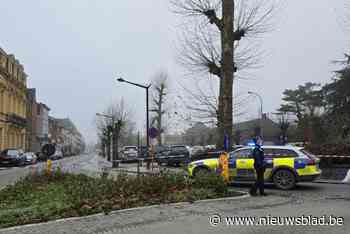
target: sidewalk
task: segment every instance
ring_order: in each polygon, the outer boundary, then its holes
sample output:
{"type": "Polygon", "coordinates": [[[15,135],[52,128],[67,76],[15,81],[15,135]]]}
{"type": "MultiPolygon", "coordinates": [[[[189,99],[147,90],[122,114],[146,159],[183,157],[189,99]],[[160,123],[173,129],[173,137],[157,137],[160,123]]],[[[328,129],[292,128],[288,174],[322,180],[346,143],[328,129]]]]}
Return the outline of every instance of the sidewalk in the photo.
{"type": "Polygon", "coordinates": [[[323,183],[332,183],[337,184],[346,183],[350,183],[350,169],[346,168],[323,168],[321,177],[317,180],[314,182],[323,183]]]}
{"type": "Polygon", "coordinates": [[[196,217],[207,219],[210,215],[229,210],[244,210],[250,208],[257,209],[267,207],[273,207],[287,204],[291,201],[290,198],[275,196],[272,195],[261,200],[255,197],[250,197],[227,199],[216,201],[200,201],[193,203],[181,203],[166,205],[160,205],[116,211],[108,215],[100,214],[84,217],[66,219],[39,224],[21,226],[0,230],[0,234],[26,234],[47,233],[54,234],[73,233],[78,234],[89,233],[127,233],[132,229],[139,229],[141,234],[143,227],[164,223],[171,222],[181,219],[190,219],[196,217]]]}

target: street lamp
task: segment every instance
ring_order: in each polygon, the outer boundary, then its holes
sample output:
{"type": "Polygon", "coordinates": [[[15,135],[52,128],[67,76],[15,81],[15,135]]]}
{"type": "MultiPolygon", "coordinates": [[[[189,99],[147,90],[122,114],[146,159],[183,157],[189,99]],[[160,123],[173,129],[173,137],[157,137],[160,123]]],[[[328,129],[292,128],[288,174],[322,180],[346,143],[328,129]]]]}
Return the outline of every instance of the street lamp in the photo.
{"type": "Polygon", "coordinates": [[[121,78],[117,78],[117,81],[120,82],[128,83],[135,86],[142,88],[146,90],[146,134],[147,154],[147,158],[149,155],[148,156],[149,146],[149,89],[151,86],[151,84],[147,86],[132,82],[126,80],[120,77],[121,78]]]}
{"type": "Polygon", "coordinates": [[[258,93],[250,91],[248,91],[248,94],[253,95],[259,98],[260,104],[260,118],[261,116],[260,123],[260,133],[262,139],[263,137],[263,100],[261,96],[261,95],[258,94],[258,93]]]}

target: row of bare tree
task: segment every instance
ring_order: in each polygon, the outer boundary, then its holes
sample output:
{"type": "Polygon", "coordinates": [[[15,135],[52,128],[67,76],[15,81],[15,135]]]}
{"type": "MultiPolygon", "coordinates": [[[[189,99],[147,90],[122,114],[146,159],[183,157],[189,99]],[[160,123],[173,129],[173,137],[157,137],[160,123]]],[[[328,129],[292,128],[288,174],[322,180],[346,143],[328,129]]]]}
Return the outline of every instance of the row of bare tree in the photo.
{"type": "MultiPolygon", "coordinates": [[[[104,111],[100,115],[96,116],[95,123],[99,140],[99,145],[102,152],[110,161],[111,157],[111,152],[115,152],[118,151],[120,145],[136,145],[138,141],[138,135],[135,122],[132,112],[123,99],[119,101],[108,105],[104,111]]],[[[165,131],[164,121],[165,123],[165,115],[168,109],[166,105],[168,88],[168,74],[164,71],[158,71],[152,79],[151,102],[151,107],[150,112],[152,113],[151,126],[156,128],[160,134],[165,131]]],[[[162,133],[157,136],[158,144],[162,145],[162,133]]]]}

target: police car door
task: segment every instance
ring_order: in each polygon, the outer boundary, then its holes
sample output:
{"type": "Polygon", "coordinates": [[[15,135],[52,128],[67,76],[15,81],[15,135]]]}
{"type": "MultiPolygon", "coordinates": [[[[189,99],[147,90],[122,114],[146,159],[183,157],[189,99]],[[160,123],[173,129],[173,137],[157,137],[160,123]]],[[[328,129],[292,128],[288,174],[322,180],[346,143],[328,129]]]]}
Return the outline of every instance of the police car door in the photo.
{"type": "Polygon", "coordinates": [[[254,160],[252,154],[252,149],[241,149],[243,150],[238,150],[236,153],[236,167],[237,171],[236,180],[253,180],[255,179],[254,160]]]}

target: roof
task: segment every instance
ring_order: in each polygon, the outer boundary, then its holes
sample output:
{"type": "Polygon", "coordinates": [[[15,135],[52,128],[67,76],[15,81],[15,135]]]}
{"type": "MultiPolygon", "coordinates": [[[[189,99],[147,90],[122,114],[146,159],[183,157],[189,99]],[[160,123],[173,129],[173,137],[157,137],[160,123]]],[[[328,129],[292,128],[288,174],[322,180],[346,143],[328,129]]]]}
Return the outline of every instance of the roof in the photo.
{"type": "Polygon", "coordinates": [[[7,55],[7,54],[0,46],[0,53],[7,55]]]}
{"type": "MultiPolygon", "coordinates": [[[[298,147],[290,145],[278,146],[280,145],[268,146],[263,146],[265,145],[261,146],[264,149],[282,149],[295,150],[299,150],[304,148],[302,147],[298,147]]],[[[252,149],[254,147],[252,146],[247,146],[243,147],[236,150],[248,149],[252,149]]]]}
{"type": "Polygon", "coordinates": [[[50,109],[46,104],[42,103],[38,103],[40,106],[49,111],[50,111],[50,109]]]}

